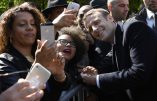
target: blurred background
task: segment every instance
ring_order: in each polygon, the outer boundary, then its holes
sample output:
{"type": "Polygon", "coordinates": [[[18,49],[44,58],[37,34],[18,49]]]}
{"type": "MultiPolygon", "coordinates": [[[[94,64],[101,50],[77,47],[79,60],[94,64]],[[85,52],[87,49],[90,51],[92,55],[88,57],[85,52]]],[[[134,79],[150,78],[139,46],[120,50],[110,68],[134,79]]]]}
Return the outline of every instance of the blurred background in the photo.
{"type": "MultiPolygon", "coordinates": [[[[24,2],[29,1],[37,3],[37,4],[42,11],[45,7],[46,9],[47,4],[47,0],[0,0],[0,15],[5,11],[10,8],[16,5],[18,5],[24,2]]],[[[130,14],[138,12],[142,6],[142,0],[129,0],[130,2],[130,14]]],[[[78,3],[82,5],[89,4],[90,0],[67,0],[67,2],[73,1],[78,3]]]]}

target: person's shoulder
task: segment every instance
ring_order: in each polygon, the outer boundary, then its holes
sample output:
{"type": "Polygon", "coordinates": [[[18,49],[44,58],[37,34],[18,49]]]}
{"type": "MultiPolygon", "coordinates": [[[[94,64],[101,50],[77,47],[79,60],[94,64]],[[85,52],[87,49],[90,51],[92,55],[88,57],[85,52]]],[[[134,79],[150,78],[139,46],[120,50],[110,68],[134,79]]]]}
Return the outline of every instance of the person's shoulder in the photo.
{"type": "Polygon", "coordinates": [[[143,22],[139,20],[138,20],[134,17],[128,19],[123,23],[122,28],[124,32],[124,33],[131,27],[135,27],[136,30],[139,26],[139,28],[146,27],[148,26],[143,22]]]}
{"type": "Polygon", "coordinates": [[[1,53],[0,56],[0,60],[3,59],[12,60],[13,58],[13,56],[11,54],[7,53],[1,53]]]}

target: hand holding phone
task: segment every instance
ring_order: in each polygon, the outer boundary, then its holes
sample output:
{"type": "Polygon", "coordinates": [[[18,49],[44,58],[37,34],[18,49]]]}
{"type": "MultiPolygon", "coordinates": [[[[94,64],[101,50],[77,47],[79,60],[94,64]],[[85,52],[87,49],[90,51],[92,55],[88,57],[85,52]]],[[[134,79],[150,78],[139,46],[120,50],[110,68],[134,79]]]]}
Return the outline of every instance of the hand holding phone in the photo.
{"type": "Polygon", "coordinates": [[[51,74],[51,72],[41,65],[42,64],[36,63],[31,69],[29,73],[27,74],[26,79],[30,84],[31,86],[42,89],[42,87],[45,83],[46,85],[46,83],[49,78],[51,74]]]}
{"type": "Polygon", "coordinates": [[[67,9],[70,10],[77,10],[78,11],[80,7],[80,4],[73,2],[69,2],[67,9]]]}

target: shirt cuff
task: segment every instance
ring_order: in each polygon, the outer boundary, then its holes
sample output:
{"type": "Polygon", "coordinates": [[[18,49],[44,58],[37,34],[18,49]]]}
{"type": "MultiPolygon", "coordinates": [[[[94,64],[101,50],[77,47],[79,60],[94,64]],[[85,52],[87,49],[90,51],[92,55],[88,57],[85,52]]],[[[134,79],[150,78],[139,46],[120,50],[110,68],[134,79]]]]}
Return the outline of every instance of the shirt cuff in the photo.
{"type": "Polygon", "coordinates": [[[99,76],[98,74],[96,77],[96,83],[98,88],[100,88],[99,76]]]}

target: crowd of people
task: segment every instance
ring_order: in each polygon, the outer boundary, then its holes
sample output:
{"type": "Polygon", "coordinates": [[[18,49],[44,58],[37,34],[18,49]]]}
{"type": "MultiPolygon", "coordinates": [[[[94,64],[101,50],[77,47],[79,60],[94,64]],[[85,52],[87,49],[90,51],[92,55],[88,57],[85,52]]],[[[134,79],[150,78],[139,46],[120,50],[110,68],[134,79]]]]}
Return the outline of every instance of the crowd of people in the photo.
{"type": "Polygon", "coordinates": [[[156,15],[157,11],[157,0],[143,0],[144,5],[140,12],[132,17],[129,17],[129,0],[108,0],[104,2],[106,0],[92,0],[89,5],[82,5],[79,10],[71,9],[66,9],[68,5],[67,0],[49,0],[48,3],[47,8],[41,11],[37,4],[32,2],[25,2],[9,9],[0,16],[0,101],[57,101],[61,95],[62,92],[69,89],[73,85],[82,84],[88,88],[91,93],[86,100],[89,101],[157,101],[157,62],[157,19],[156,15]],[[25,80],[27,73],[35,63],[39,63],[51,72],[51,76],[47,82],[39,88],[30,85],[29,81],[25,80]],[[55,42],[53,44],[47,45],[49,40],[41,41],[40,26],[43,23],[50,23],[54,25],[55,42]],[[21,73],[14,73],[19,71],[26,71],[21,73]],[[13,73],[10,75],[2,75],[7,73],[13,73]]]}

